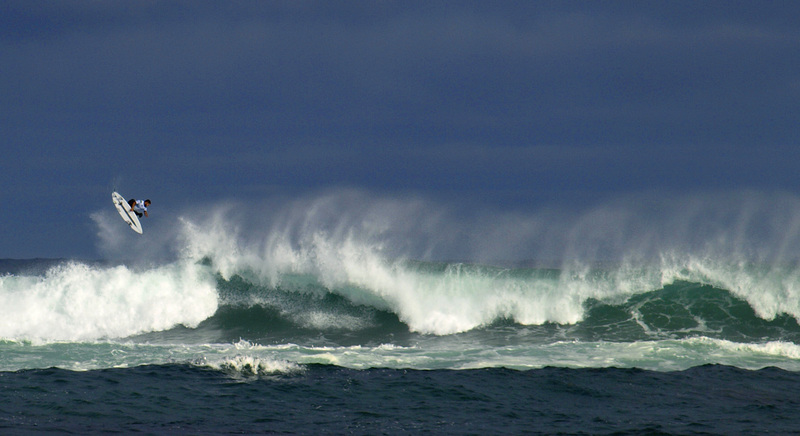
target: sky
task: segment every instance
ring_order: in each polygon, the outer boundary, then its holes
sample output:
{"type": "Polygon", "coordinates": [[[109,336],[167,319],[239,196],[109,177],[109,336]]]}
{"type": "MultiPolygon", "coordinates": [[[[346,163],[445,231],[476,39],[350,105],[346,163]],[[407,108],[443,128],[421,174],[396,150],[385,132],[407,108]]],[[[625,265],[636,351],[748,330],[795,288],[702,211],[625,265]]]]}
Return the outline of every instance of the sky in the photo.
{"type": "Polygon", "coordinates": [[[114,214],[109,192],[154,200],[144,226],[173,219],[178,211],[201,210],[211,204],[312,196],[338,189],[364,192],[367,198],[414,198],[490,214],[531,213],[552,207],[577,210],[630,195],[671,198],[702,193],[752,192],[792,199],[798,194],[800,139],[800,3],[792,1],[458,1],[64,1],[10,0],[0,3],[0,139],[4,151],[0,166],[0,258],[103,257],[93,212],[114,214]]]}

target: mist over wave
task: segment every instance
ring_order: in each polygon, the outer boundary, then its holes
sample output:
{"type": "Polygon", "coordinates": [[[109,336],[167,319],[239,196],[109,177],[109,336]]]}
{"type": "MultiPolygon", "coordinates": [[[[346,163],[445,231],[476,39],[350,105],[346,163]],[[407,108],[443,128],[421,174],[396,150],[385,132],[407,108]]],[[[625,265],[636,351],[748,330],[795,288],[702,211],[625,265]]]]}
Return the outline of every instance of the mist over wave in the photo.
{"type": "Polygon", "coordinates": [[[494,210],[472,204],[461,205],[417,197],[388,197],[357,190],[333,190],[328,192],[291,199],[280,197],[205,205],[200,214],[193,205],[190,213],[168,208],[159,220],[146,221],[149,238],[120,231],[119,220],[112,209],[93,212],[92,218],[97,227],[97,250],[108,258],[156,260],[195,257],[200,253],[214,255],[219,263],[238,264],[240,254],[263,256],[279,245],[289,245],[295,252],[314,238],[323,238],[335,244],[355,242],[379,253],[387,259],[407,258],[420,260],[455,261],[489,264],[525,261],[535,261],[551,267],[602,262],[642,264],[660,261],[664,256],[716,258],[722,261],[773,264],[796,262],[800,257],[800,199],[794,195],[753,191],[674,195],[640,194],[603,201],[582,207],[545,207],[522,211],[494,210]]]}

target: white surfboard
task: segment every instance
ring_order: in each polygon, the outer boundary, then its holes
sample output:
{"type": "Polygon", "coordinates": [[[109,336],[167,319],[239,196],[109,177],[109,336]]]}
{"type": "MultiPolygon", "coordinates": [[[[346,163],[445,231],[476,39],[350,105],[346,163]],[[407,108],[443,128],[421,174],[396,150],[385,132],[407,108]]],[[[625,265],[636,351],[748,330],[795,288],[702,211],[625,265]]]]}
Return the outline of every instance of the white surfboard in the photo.
{"type": "Polygon", "coordinates": [[[142,228],[140,223],[136,214],[130,210],[131,208],[124,198],[116,192],[112,192],[112,199],[122,219],[137,233],[142,234],[142,228]]]}

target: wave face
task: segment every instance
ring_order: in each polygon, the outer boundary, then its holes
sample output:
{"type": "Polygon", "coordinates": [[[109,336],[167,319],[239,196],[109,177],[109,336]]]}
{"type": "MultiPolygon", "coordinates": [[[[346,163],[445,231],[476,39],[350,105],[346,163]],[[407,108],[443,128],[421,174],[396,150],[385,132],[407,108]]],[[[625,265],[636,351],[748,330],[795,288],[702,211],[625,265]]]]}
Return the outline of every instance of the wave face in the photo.
{"type": "Polygon", "coordinates": [[[664,215],[664,203],[617,203],[594,208],[572,219],[555,210],[530,214],[465,214],[417,199],[381,199],[357,192],[342,192],[270,205],[271,209],[233,203],[219,206],[201,220],[183,218],[148,229],[147,244],[126,233],[121,237],[111,210],[92,214],[107,261],[0,261],[0,370],[51,367],[86,369],[182,362],[246,374],[299,371],[303,364],[324,363],[359,369],[374,367],[427,369],[576,367],[634,367],[675,371],[712,362],[751,369],[772,366],[800,370],[800,271],[794,246],[800,227],[793,224],[799,202],[790,197],[776,197],[782,204],[779,214],[773,200],[755,200],[747,193],[721,204],[683,198],[679,212],[664,215]]]}

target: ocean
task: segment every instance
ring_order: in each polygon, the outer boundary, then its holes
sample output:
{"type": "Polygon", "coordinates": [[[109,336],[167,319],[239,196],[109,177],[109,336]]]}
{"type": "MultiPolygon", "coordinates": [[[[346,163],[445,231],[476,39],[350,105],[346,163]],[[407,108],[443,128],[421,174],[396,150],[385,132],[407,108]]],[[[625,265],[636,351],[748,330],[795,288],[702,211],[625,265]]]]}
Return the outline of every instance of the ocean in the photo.
{"type": "Polygon", "coordinates": [[[565,243],[537,244],[548,229],[532,231],[517,217],[504,217],[501,228],[520,237],[486,244],[499,233],[483,232],[466,247],[451,236],[436,239],[471,259],[438,261],[436,249],[418,250],[440,227],[417,220],[396,232],[411,204],[405,200],[385,215],[387,203],[338,220],[297,219],[296,213],[271,215],[269,228],[257,228],[230,208],[201,222],[183,218],[147,228],[141,237],[130,232],[111,210],[93,214],[104,259],[0,259],[0,434],[110,433],[183,434],[708,434],[797,433],[800,429],[800,266],[792,260],[784,238],[796,233],[755,231],[762,219],[717,219],[711,227],[675,233],[676,221],[660,221],[661,232],[633,232],[645,224],[622,221],[613,239],[598,239],[584,229],[600,225],[608,210],[572,222],[565,243]],[[543,259],[497,259],[498,253],[518,254],[520,246],[534,246],[543,259]],[[739,223],[737,232],[726,231],[728,222],[739,223]],[[676,238],[675,244],[664,244],[666,234],[676,238]],[[488,252],[495,260],[478,259],[488,252]]]}

